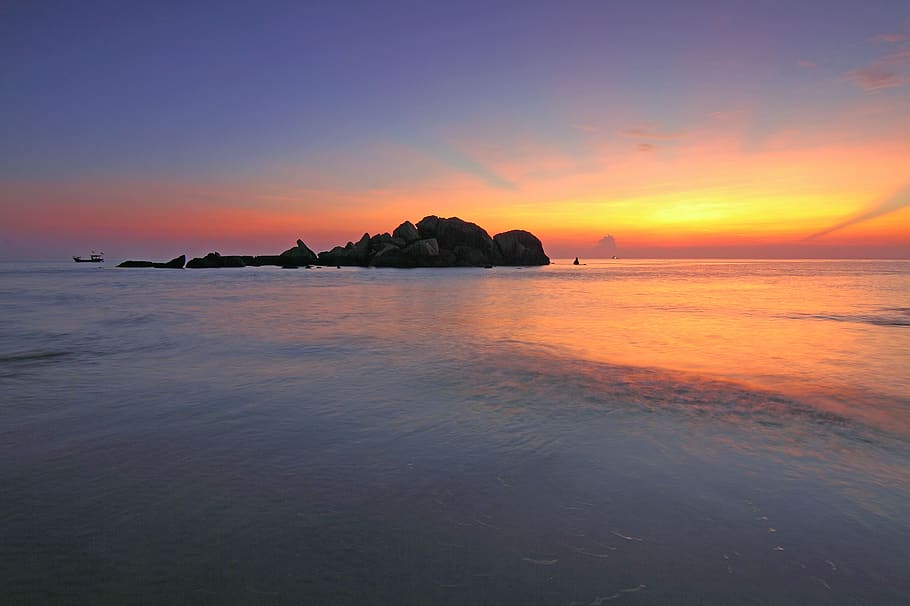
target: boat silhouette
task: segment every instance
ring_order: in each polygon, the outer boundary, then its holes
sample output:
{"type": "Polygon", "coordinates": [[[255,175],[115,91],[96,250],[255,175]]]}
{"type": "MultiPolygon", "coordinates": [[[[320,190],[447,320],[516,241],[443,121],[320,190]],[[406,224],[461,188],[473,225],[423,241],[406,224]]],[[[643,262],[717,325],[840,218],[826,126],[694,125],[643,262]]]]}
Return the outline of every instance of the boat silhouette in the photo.
{"type": "Polygon", "coordinates": [[[85,263],[89,262],[94,263],[104,263],[103,252],[99,253],[93,251],[88,258],[84,258],[80,256],[72,256],[74,262],[81,263],[85,263]]]}

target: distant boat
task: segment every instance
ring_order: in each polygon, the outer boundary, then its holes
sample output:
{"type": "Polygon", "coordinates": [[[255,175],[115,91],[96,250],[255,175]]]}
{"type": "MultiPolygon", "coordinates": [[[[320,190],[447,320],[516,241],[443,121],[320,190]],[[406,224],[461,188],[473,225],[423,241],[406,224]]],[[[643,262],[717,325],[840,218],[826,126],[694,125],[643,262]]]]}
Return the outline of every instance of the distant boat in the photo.
{"type": "Polygon", "coordinates": [[[88,259],[78,256],[72,256],[74,262],[81,263],[104,263],[104,253],[95,253],[93,250],[88,259]]]}

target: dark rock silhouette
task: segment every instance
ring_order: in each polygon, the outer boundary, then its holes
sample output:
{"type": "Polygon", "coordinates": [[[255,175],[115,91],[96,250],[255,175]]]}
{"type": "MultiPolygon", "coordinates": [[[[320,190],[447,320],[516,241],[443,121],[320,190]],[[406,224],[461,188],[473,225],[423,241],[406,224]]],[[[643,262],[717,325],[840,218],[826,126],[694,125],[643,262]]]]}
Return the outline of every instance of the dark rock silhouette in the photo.
{"type": "Polygon", "coordinates": [[[369,257],[371,238],[366,232],[357,243],[349,242],[343,247],[337,246],[330,251],[318,253],[318,263],[325,265],[348,266],[365,266],[369,257]]]}
{"type": "Polygon", "coordinates": [[[341,267],[345,266],[410,268],[415,267],[491,267],[497,265],[546,265],[550,262],[539,239],[528,231],[514,230],[491,236],[480,226],[456,217],[442,218],[432,215],[424,218],[415,225],[409,221],[402,222],[391,234],[387,232],[371,236],[366,232],[356,243],[350,242],[316,254],[298,239],[297,246],[277,255],[245,256],[224,256],[214,252],[186,263],[186,268],[212,268],[274,265],[286,268],[315,265],[341,267]]]}
{"type": "Polygon", "coordinates": [[[392,234],[392,238],[401,238],[407,245],[417,240],[421,239],[421,237],[416,226],[409,221],[405,221],[394,230],[392,234]]]}
{"type": "Polygon", "coordinates": [[[546,265],[551,262],[543,250],[542,244],[536,236],[524,230],[513,230],[498,234],[493,239],[500,252],[502,265],[546,265]]]}
{"type": "Polygon", "coordinates": [[[215,268],[238,267],[244,267],[249,264],[253,264],[255,258],[250,256],[223,256],[216,252],[212,252],[207,254],[204,258],[192,258],[186,265],[187,268],[215,268]]]}
{"type": "Polygon", "coordinates": [[[441,218],[434,216],[427,216],[416,225],[421,238],[436,238],[440,249],[453,252],[456,260],[452,264],[458,266],[483,266],[489,264],[497,265],[502,264],[500,252],[487,232],[476,224],[464,221],[457,217],[449,218],[441,218]]]}
{"type": "Polygon", "coordinates": [[[160,268],[183,269],[186,262],[185,254],[179,256],[167,262],[163,263],[148,261],[140,261],[128,260],[123,262],[116,266],[122,268],[160,268]]]}
{"type": "Polygon", "coordinates": [[[244,257],[246,265],[258,266],[269,265],[279,266],[283,268],[291,268],[309,265],[316,263],[317,259],[316,253],[309,249],[303,241],[298,238],[296,246],[285,251],[278,255],[263,255],[252,257],[251,262],[246,262],[246,258],[244,257]]]}
{"type": "Polygon", "coordinates": [[[302,240],[298,239],[297,242],[297,246],[283,252],[280,256],[288,260],[293,261],[298,265],[305,265],[315,263],[317,260],[317,256],[315,252],[308,248],[302,240]]]}
{"type": "Polygon", "coordinates": [[[576,257],[573,262],[573,265],[578,265],[580,264],[579,259],[580,258],[576,257]]]}

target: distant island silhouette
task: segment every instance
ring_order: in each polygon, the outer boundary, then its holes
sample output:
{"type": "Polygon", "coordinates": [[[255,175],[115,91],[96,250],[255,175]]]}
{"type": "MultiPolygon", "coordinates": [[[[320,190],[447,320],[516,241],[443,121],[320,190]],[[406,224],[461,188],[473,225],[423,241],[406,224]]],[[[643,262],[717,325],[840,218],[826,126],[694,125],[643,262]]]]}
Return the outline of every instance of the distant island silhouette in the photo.
{"type": "Polygon", "coordinates": [[[127,268],[212,268],[262,266],[277,266],[287,268],[322,266],[394,267],[399,268],[428,267],[475,267],[548,265],[550,261],[537,237],[525,230],[511,230],[491,236],[480,226],[456,217],[446,218],[431,215],[423,218],[416,225],[406,220],[391,232],[371,236],[366,232],[356,243],[350,242],[316,254],[299,238],[296,246],[276,255],[222,255],[215,251],[188,261],[183,254],[165,263],[146,261],[125,261],[117,266],[127,268]]]}

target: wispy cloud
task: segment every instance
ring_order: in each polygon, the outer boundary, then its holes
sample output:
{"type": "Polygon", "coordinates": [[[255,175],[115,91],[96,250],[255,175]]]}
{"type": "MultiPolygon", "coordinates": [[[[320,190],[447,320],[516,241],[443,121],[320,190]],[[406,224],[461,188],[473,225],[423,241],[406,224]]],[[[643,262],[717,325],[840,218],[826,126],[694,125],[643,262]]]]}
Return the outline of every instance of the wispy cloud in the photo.
{"type": "Polygon", "coordinates": [[[896,33],[883,33],[878,35],[874,38],[876,41],[890,43],[895,43],[907,40],[907,36],[902,34],[896,33]]]}
{"type": "Polygon", "coordinates": [[[879,66],[873,65],[844,73],[844,78],[864,90],[871,92],[890,88],[894,88],[902,86],[910,81],[907,77],[892,70],[879,66]]]}
{"type": "Polygon", "coordinates": [[[663,132],[658,129],[656,124],[650,123],[628,128],[621,131],[621,135],[627,138],[658,140],[666,141],[679,139],[683,137],[682,133],[663,132]]]}
{"type": "Polygon", "coordinates": [[[479,160],[473,155],[446,141],[434,138],[420,137],[414,140],[415,146],[422,151],[448,167],[464,174],[470,175],[496,189],[516,192],[519,188],[516,183],[507,179],[497,172],[494,168],[479,160]]]}
{"type": "Polygon", "coordinates": [[[900,87],[910,82],[910,47],[880,57],[868,65],[844,73],[843,78],[866,91],[873,92],[885,89],[900,87]]]}
{"type": "Polygon", "coordinates": [[[637,151],[642,152],[650,152],[656,149],[657,145],[650,143],[639,143],[636,147],[637,151]]]}
{"type": "Polygon", "coordinates": [[[595,134],[601,131],[597,126],[587,124],[576,123],[569,126],[576,131],[582,132],[588,134],[595,134]]]}
{"type": "Polygon", "coordinates": [[[811,69],[817,67],[816,63],[812,61],[804,59],[797,60],[797,64],[800,68],[811,69]]]}
{"type": "Polygon", "coordinates": [[[807,237],[806,241],[814,240],[842,229],[901,210],[910,206],[910,184],[901,189],[893,195],[886,198],[874,204],[868,209],[846,220],[817,232],[807,237]]]}

